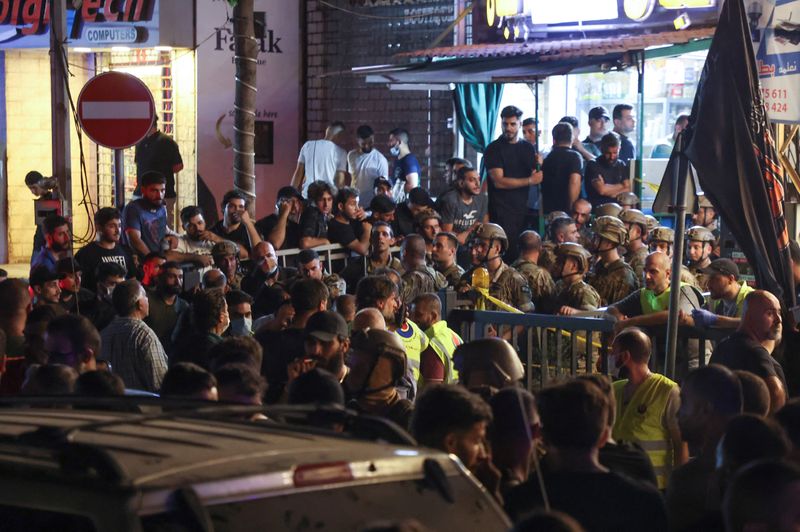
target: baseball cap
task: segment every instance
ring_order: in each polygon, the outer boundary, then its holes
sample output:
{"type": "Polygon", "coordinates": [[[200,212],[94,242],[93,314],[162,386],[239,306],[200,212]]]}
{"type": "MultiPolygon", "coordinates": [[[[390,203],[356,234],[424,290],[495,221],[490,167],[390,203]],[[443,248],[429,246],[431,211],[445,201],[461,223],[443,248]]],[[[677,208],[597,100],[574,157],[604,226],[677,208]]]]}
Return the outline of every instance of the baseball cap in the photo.
{"type": "Polygon", "coordinates": [[[602,106],[598,106],[591,109],[588,114],[589,119],[599,119],[604,118],[602,119],[610,120],[610,116],[608,110],[602,106]]]}
{"type": "Polygon", "coordinates": [[[713,260],[708,267],[699,269],[700,273],[711,275],[715,274],[732,275],[738,279],[739,275],[739,270],[737,264],[730,259],[722,258],[713,260]]]}
{"type": "Polygon", "coordinates": [[[344,338],[349,337],[349,330],[347,324],[341,315],[332,311],[320,311],[310,317],[306,323],[305,334],[324,342],[329,342],[338,336],[344,338]]]}
{"type": "Polygon", "coordinates": [[[293,197],[298,199],[302,199],[302,195],[300,193],[295,187],[291,186],[284,186],[278,190],[277,197],[278,199],[283,198],[291,198],[293,197]]]}
{"type": "Polygon", "coordinates": [[[385,195],[381,194],[373,197],[369,205],[371,211],[375,213],[386,214],[396,210],[396,204],[392,199],[385,195]]]}
{"type": "Polygon", "coordinates": [[[58,260],[56,264],[56,273],[62,276],[67,274],[71,274],[75,272],[82,272],[82,269],[79,263],[78,263],[72,258],[69,257],[58,260]]]}
{"type": "Polygon", "coordinates": [[[409,193],[408,198],[408,202],[418,206],[430,207],[432,208],[434,207],[434,203],[429,194],[428,191],[421,187],[414,187],[409,193]]]}
{"type": "Polygon", "coordinates": [[[383,185],[387,186],[391,189],[391,182],[385,177],[376,177],[373,182],[373,188],[375,188],[381,185],[383,185]]]}
{"type": "Polygon", "coordinates": [[[60,275],[53,271],[49,270],[46,266],[41,265],[34,268],[30,273],[29,280],[31,286],[40,286],[47,282],[60,279],[60,275]]]}
{"type": "Polygon", "coordinates": [[[213,247],[211,251],[211,255],[213,256],[238,255],[238,247],[236,243],[232,241],[228,240],[224,240],[216,243],[213,247]]]}

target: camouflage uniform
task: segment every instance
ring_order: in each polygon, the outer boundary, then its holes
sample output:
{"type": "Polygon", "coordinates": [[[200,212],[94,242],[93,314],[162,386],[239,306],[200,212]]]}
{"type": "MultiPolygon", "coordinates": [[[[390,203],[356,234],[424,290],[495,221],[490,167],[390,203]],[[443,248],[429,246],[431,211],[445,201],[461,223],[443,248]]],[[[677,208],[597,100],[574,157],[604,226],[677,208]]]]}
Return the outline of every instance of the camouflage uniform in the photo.
{"type": "Polygon", "coordinates": [[[588,248],[592,241],[593,233],[591,229],[585,224],[578,229],[579,235],[578,243],[580,243],[583,247],[588,248]]]}
{"type": "Polygon", "coordinates": [[[408,270],[402,275],[403,285],[401,295],[402,301],[406,304],[410,304],[419,295],[430,292],[437,292],[448,285],[447,279],[440,273],[428,266],[424,265],[420,265],[413,269],[408,270]]]}
{"type": "Polygon", "coordinates": [[[332,303],[334,299],[346,293],[346,283],[338,274],[327,274],[327,272],[323,272],[323,282],[329,290],[329,301],[332,303]]]}
{"type": "Polygon", "coordinates": [[[538,265],[543,268],[552,273],[552,269],[556,261],[556,256],[555,252],[557,244],[551,241],[545,241],[542,245],[538,262],[538,265]]]}
{"type": "Polygon", "coordinates": [[[696,277],[685,265],[681,265],[681,269],[680,282],[690,285],[696,288],[700,289],[700,286],[696,277]]]}
{"type": "Polygon", "coordinates": [[[708,282],[711,277],[707,274],[698,271],[702,268],[707,267],[707,266],[689,267],[689,270],[693,275],[696,281],[696,285],[702,293],[708,291],[708,282]]]}
{"type": "MultiPolygon", "coordinates": [[[[525,277],[516,270],[510,267],[504,261],[496,272],[492,279],[489,290],[489,294],[498,299],[514,307],[523,312],[532,312],[534,308],[531,296],[531,290],[525,277]]],[[[487,301],[487,310],[500,310],[487,301]]]]}
{"type": "Polygon", "coordinates": [[[580,281],[567,287],[561,279],[555,285],[555,294],[553,308],[555,313],[563,306],[567,306],[575,308],[579,310],[596,310],[601,304],[601,298],[595,289],[584,281],[580,281]]]}
{"type": "Polygon", "coordinates": [[[464,273],[464,269],[455,262],[447,268],[443,270],[436,268],[436,270],[444,276],[446,280],[449,287],[456,287],[464,273]]]}
{"type": "Polygon", "coordinates": [[[634,271],[637,283],[637,288],[642,285],[646,258],[649,253],[648,247],[644,246],[639,249],[639,250],[625,255],[625,259],[626,261],[634,271]]]}
{"type": "Polygon", "coordinates": [[[530,288],[533,302],[537,311],[541,311],[545,304],[553,295],[555,288],[555,284],[548,270],[532,262],[522,258],[518,258],[511,266],[524,276],[527,281],[530,288]]]}
{"type": "Polygon", "coordinates": [[[237,271],[232,279],[228,279],[228,285],[231,290],[241,290],[241,284],[244,277],[243,274],[237,271]]]}
{"type": "Polygon", "coordinates": [[[384,264],[376,263],[369,257],[362,256],[356,257],[351,257],[345,267],[339,274],[345,281],[350,288],[350,292],[354,292],[357,284],[360,279],[368,275],[372,275],[375,270],[382,268],[390,268],[402,274],[403,270],[402,265],[398,258],[390,255],[389,260],[384,264]]]}
{"type": "Polygon", "coordinates": [[[588,283],[596,290],[600,297],[602,304],[607,306],[621,300],[632,292],[637,289],[637,284],[634,271],[624,260],[620,259],[606,266],[601,260],[597,262],[587,277],[588,283]]]}

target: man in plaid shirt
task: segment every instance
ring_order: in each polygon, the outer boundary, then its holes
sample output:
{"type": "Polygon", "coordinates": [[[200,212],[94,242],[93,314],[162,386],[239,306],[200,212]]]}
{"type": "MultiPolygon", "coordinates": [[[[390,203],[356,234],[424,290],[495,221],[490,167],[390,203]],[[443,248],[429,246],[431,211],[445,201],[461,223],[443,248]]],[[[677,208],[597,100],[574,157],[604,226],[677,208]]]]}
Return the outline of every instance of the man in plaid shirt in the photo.
{"type": "Polygon", "coordinates": [[[126,388],[157,392],[160,388],[164,375],[167,371],[167,356],[155,332],[144,323],[143,319],[148,316],[149,308],[147,295],[140,282],[134,279],[119,283],[113,290],[112,300],[117,316],[102,332],[102,358],[110,362],[114,370],[124,381],[126,388]]]}

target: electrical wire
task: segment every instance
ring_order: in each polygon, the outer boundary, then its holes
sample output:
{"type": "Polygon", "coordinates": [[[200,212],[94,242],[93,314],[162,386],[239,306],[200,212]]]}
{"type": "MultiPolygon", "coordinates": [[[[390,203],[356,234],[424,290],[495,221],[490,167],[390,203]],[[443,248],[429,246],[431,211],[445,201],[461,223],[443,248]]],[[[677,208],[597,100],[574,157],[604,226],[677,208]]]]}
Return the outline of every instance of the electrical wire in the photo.
{"type": "MultiPolygon", "coordinates": [[[[393,16],[373,15],[352,10],[336,5],[324,0],[318,0],[319,4],[357,17],[369,19],[382,20],[392,20],[399,21],[413,19],[421,19],[437,15],[429,13],[421,14],[413,14],[397,16],[393,16]]],[[[465,9],[469,8],[471,6],[466,6],[465,9]]]]}

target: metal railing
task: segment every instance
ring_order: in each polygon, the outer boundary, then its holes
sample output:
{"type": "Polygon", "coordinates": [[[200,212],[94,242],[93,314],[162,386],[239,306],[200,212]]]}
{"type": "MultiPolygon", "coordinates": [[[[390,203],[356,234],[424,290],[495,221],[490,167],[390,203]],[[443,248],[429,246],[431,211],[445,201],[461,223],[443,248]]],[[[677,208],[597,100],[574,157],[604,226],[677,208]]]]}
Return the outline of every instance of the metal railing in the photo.
{"type": "MultiPolygon", "coordinates": [[[[353,256],[352,251],[337,244],[327,244],[312,248],[320,255],[320,259],[323,263],[329,273],[338,273],[347,263],[353,256]]],[[[299,248],[289,248],[275,251],[280,266],[284,268],[297,266],[297,257],[302,250],[299,248]]],[[[396,246],[390,249],[390,253],[395,256],[399,254],[400,248],[396,246]]]]}

